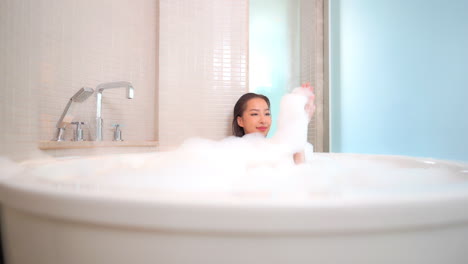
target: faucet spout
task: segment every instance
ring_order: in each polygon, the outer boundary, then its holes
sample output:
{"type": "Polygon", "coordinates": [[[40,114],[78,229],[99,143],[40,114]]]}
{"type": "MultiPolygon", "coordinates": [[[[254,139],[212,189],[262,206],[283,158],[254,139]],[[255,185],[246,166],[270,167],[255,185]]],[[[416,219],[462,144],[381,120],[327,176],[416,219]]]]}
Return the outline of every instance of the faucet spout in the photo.
{"type": "Polygon", "coordinates": [[[96,88],[97,93],[102,93],[105,89],[120,88],[127,88],[127,98],[129,99],[133,99],[134,95],[134,90],[133,86],[130,82],[124,81],[119,81],[117,82],[111,82],[99,84],[96,88]]]}
{"type": "Polygon", "coordinates": [[[102,128],[103,124],[102,113],[102,94],[105,89],[122,88],[127,88],[127,98],[129,99],[133,99],[134,95],[134,90],[133,85],[129,82],[123,81],[119,81],[117,82],[111,82],[99,84],[96,88],[96,95],[97,100],[96,107],[96,136],[95,140],[98,141],[102,141],[103,137],[102,128]]]}

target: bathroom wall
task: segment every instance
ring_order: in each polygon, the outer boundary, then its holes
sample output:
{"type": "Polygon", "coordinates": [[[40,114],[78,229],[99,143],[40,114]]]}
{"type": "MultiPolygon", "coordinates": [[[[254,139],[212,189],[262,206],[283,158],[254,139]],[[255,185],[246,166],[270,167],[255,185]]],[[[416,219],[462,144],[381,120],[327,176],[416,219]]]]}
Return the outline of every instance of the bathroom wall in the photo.
{"type": "Polygon", "coordinates": [[[200,137],[212,139],[221,139],[231,134],[232,109],[238,98],[247,91],[248,75],[248,0],[160,0],[160,9],[159,92],[159,140],[161,147],[171,148],[180,144],[188,137],[200,137]]]}
{"type": "MultiPolygon", "coordinates": [[[[37,151],[37,141],[42,140],[50,140],[54,136],[56,123],[69,99],[83,86],[94,88],[100,83],[115,81],[129,81],[135,86],[135,97],[131,100],[125,99],[125,89],[105,90],[103,98],[104,140],[112,140],[112,124],[117,123],[124,125],[123,136],[125,140],[156,140],[157,107],[156,102],[157,87],[158,25],[158,0],[140,0],[136,1],[116,0],[85,1],[71,0],[5,0],[0,2],[0,86],[2,90],[0,99],[1,111],[0,118],[1,128],[0,132],[1,154],[26,156],[37,151]]],[[[74,103],[70,111],[74,121],[85,121],[85,138],[94,140],[96,103],[95,94],[83,103],[74,103]]],[[[71,139],[71,127],[65,137],[71,139]]]]}
{"type": "Polygon", "coordinates": [[[468,103],[468,15],[468,2],[464,0],[439,1],[433,0],[383,0],[379,1],[365,0],[330,0],[331,30],[331,152],[348,152],[405,155],[468,161],[468,103]]]}
{"type": "Polygon", "coordinates": [[[33,44],[32,32],[28,30],[28,26],[31,25],[29,14],[31,13],[30,8],[24,7],[25,3],[17,1],[0,1],[0,103],[0,153],[3,155],[16,155],[31,150],[34,143],[38,138],[38,120],[37,116],[38,104],[38,89],[32,89],[33,83],[37,83],[38,77],[38,71],[31,69],[30,62],[36,58],[35,47],[33,44]]]}

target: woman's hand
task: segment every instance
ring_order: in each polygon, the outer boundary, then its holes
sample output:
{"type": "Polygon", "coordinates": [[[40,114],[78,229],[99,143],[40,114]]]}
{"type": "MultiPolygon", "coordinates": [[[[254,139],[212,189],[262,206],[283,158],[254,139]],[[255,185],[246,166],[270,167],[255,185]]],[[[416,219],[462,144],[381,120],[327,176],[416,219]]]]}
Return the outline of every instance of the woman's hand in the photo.
{"type": "Polygon", "coordinates": [[[315,111],[316,107],[314,102],[315,98],[314,89],[311,85],[310,87],[310,83],[306,83],[302,85],[301,88],[305,90],[308,98],[308,100],[305,106],[305,110],[308,114],[309,121],[310,121],[315,111]]]}
{"type": "Polygon", "coordinates": [[[301,164],[305,162],[305,152],[303,151],[299,152],[293,154],[294,163],[297,164],[301,164]]]}

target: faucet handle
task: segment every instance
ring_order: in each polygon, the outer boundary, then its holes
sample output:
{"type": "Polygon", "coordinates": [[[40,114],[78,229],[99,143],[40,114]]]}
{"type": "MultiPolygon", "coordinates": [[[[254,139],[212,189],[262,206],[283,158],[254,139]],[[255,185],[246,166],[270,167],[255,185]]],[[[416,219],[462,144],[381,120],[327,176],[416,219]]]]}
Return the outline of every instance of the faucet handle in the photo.
{"type": "Polygon", "coordinates": [[[114,137],[113,141],[123,141],[122,136],[122,131],[119,129],[122,127],[124,127],[124,125],[118,124],[112,124],[112,127],[114,127],[114,137]]]}
{"type": "Polygon", "coordinates": [[[83,131],[81,125],[83,125],[86,123],[79,121],[77,122],[72,122],[70,123],[76,125],[75,131],[74,132],[74,136],[73,140],[76,141],[84,141],[83,135],[83,131]]]}
{"type": "Polygon", "coordinates": [[[52,141],[65,141],[64,136],[65,132],[65,128],[66,126],[59,128],[56,129],[56,134],[54,138],[53,137],[52,141]]]}

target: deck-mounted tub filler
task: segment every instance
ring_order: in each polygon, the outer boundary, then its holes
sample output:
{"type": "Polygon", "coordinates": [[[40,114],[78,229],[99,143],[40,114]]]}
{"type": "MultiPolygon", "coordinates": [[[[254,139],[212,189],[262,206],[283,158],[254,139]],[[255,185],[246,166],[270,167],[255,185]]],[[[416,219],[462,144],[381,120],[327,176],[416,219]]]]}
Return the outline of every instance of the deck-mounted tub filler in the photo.
{"type": "Polygon", "coordinates": [[[468,264],[468,165],[464,163],[406,157],[354,154],[314,154],[306,165],[273,167],[261,166],[237,169],[215,159],[210,169],[197,165],[207,157],[186,154],[138,154],[28,161],[14,166],[4,172],[0,185],[3,245],[8,264],[92,263],[162,263],[166,264],[179,263],[269,263],[385,263],[468,264]],[[177,167],[170,161],[190,156],[194,162],[177,167]]]}

